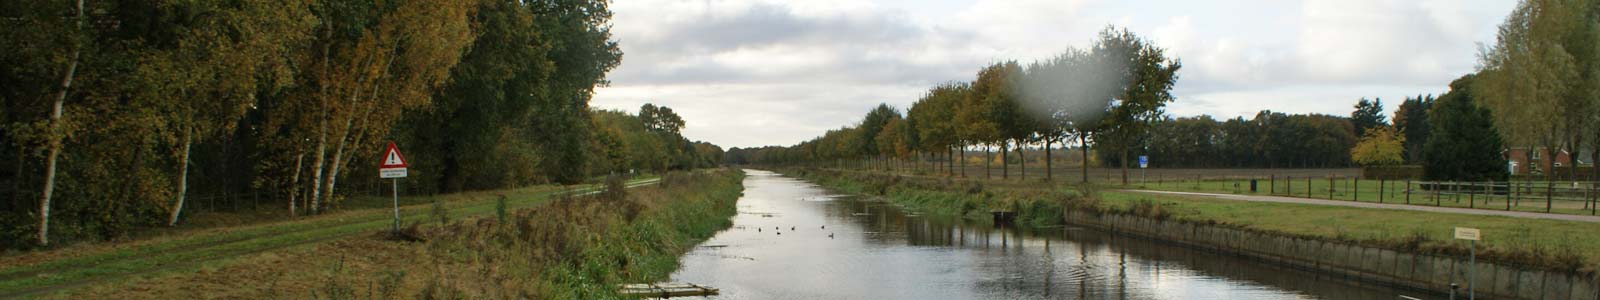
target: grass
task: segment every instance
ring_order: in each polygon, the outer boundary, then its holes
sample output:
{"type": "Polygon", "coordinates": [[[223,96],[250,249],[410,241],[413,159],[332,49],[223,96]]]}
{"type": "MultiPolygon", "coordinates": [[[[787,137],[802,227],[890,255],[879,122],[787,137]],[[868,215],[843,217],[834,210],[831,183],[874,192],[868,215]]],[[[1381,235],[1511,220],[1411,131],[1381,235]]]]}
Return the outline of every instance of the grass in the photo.
{"type": "MultiPolygon", "coordinates": [[[[164,236],[124,243],[87,244],[48,251],[29,252],[0,259],[0,296],[17,296],[88,283],[94,280],[170,269],[213,260],[224,260],[238,255],[311,243],[380,230],[392,226],[392,209],[374,208],[342,211],[289,221],[228,228],[218,228],[180,232],[164,236]]],[[[431,197],[408,197],[407,203],[445,202],[452,215],[460,217],[485,214],[494,208],[489,195],[506,195],[515,200],[508,204],[514,207],[530,207],[540,204],[564,189],[547,186],[503,191],[465,193],[431,197]]],[[[425,204],[402,207],[402,218],[406,223],[427,219],[425,204]]]]}
{"type": "Polygon", "coordinates": [[[1343,241],[1413,252],[1455,255],[1466,255],[1465,242],[1452,240],[1453,227],[1480,228],[1485,238],[1478,243],[1480,259],[1569,271],[1592,272],[1600,258],[1600,239],[1592,238],[1600,229],[1600,224],[1594,223],[1506,217],[1282,203],[1238,201],[1183,196],[1155,195],[1121,192],[1101,192],[1101,204],[1111,211],[1132,212],[1138,206],[1156,202],[1170,219],[1188,222],[1214,224],[1298,236],[1343,241]]]}
{"type": "MultiPolygon", "coordinates": [[[[1454,226],[1480,228],[1486,238],[1478,244],[1479,259],[1570,272],[1594,272],[1600,260],[1600,239],[1592,238],[1600,229],[1597,223],[1334,206],[1225,200],[1212,198],[1097,190],[1096,186],[1083,187],[1063,184],[996,182],[915,177],[883,176],[877,174],[835,170],[793,169],[785,172],[840,191],[877,195],[927,213],[979,218],[978,212],[994,208],[1013,208],[1024,225],[1037,226],[1057,223],[1066,210],[1136,215],[1150,218],[1231,227],[1290,236],[1337,241],[1409,252],[1464,256],[1468,250],[1465,244],[1451,239],[1454,226]]],[[[1225,181],[1202,181],[1201,188],[1185,190],[1230,193],[1232,184],[1225,181]]]]}
{"type": "MultiPolygon", "coordinates": [[[[174,299],[204,295],[208,297],[253,299],[266,298],[353,299],[614,298],[613,283],[664,278],[676,269],[676,258],[700,240],[731,224],[729,218],[742,188],[736,170],[668,175],[662,187],[648,187],[610,195],[625,195],[625,200],[597,196],[581,198],[562,197],[534,206],[519,206],[517,201],[507,201],[512,209],[502,223],[495,212],[497,200],[489,199],[481,206],[442,206],[446,219],[423,212],[432,209],[423,204],[407,223],[415,224],[406,231],[423,242],[399,242],[384,234],[387,221],[358,235],[240,256],[232,260],[202,262],[191,271],[139,275],[131,280],[110,281],[58,294],[54,298],[174,299]],[[449,220],[444,226],[434,225],[441,219],[449,220]]],[[[621,181],[610,183],[609,191],[620,191],[621,181]]]]}
{"type": "MultiPolygon", "coordinates": [[[[1498,210],[1507,210],[1508,205],[1504,193],[1487,197],[1480,191],[1452,193],[1443,190],[1438,196],[1430,190],[1424,190],[1420,184],[1411,184],[1413,194],[1406,196],[1406,181],[1354,180],[1350,178],[1336,178],[1330,183],[1327,177],[1314,177],[1308,182],[1305,177],[1294,177],[1292,183],[1288,178],[1280,177],[1270,181],[1266,176],[1258,179],[1258,188],[1256,192],[1249,191],[1249,178],[1171,181],[1147,181],[1126,187],[1153,190],[1249,195],[1268,195],[1380,203],[1401,204],[1498,210]]],[[[1551,213],[1583,215],[1595,214],[1583,201],[1555,199],[1552,205],[1551,213]]],[[[1510,210],[1545,213],[1546,200],[1541,196],[1520,197],[1509,206],[1510,210]]],[[[1119,185],[1109,185],[1104,188],[1125,188],[1119,185]]]]}

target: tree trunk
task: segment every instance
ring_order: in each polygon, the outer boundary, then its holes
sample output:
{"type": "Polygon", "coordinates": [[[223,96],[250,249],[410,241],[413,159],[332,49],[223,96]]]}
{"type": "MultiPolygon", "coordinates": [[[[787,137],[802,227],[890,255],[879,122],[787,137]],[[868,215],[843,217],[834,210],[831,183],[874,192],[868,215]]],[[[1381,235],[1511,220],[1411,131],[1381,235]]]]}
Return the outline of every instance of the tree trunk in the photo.
{"type": "Polygon", "coordinates": [[[1002,159],[1001,163],[1002,167],[1002,179],[1008,179],[1009,171],[1008,155],[1010,142],[1003,140],[1001,143],[1000,151],[1002,155],[1002,159]]]}
{"type": "Polygon", "coordinates": [[[992,145],[986,144],[983,147],[985,153],[984,157],[985,161],[984,165],[985,171],[985,179],[992,179],[992,153],[992,145]]]}
{"type": "Polygon", "coordinates": [[[185,199],[187,184],[187,172],[190,161],[190,152],[194,130],[191,128],[185,132],[184,142],[181,158],[180,175],[178,179],[178,184],[175,204],[170,213],[168,227],[176,226],[185,203],[185,199]]]}
{"type": "Polygon", "coordinates": [[[1046,176],[1045,181],[1051,181],[1053,173],[1052,169],[1051,169],[1053,165],[1051,153],[1051,143],[1054,142],[1050,139],[1048,137],[1045,141],[1044,146],[1046,157],[1045,164],[1046,162],[1046,176]]]}
{"type": "Polygon", "coordinates": [[[299,193],[300,174],[301,174],[303,167],[303,160],[304,152],[296,155],[296,168],[291,180],[288,206],[289,214],[291,217],[295,216],[297,212],[296,207],[296,197],[299,193]]]}
{"type": "Polygon", "coordinates": [[[318,136],[318,141],[316,149],[316,156],[313,163],[313,172],[312,176],[313,184],[312,195],[307,199],[311,202],[308,206],[309,214],[317,214],[319,210],[323,179],[323,172],[326,156],[326,133],[320,133],[318,136]]]}
{"type": "MultiPolygon", "coordinates": [[[[80,42],[74,42],[72,57],[67,70],[63,77],[60,90],[53,105],[50,117],[49,132],[49,150],[46,158],[47,162],[44,187],[41,196],[39,212],[39,223],[37,235],[38,242],[43,246],[48,246],[49,213],[55,178],[57,161],[62,147],[60,125],[64,102],[75,76],[76,69],[79,65],[82,51],[82,46],[80,42]]],[[[76,28],[81,30],[84,23],[84,2],[80,0],[76,2],[76,28]]]]}
{"type": "Polygon", "coordinates": [[[1020,141],[1016,150],[1018,152],[1018,156],[1020,164],[1020,179],[1026,181],[1026,160],[1025,151],[1020,141]]]}
{"type": "Polygon", "coordinates": [[[328,165],[328,173],[326,177],[326,184],[321,188],[325,189],[319,192],[327,196],[330,200],[333,198],[334,188],[338,174],[341,168],[348,140],[351,122],[347,121],[347,125],[340,138],[328,165]]]}
{"type": "Polygon", "coordinates": [[[1078,137],[1080,144],[1080,151],[1082,158],[1081,167],[1082,183],[1088,183],[1089,181],[1088,169],[1089,165],[1089,158],[1088,153],[1089,147],[1086,141],[1086,134],[1080,134],[1078,137]]]}
{"type": "Polygon", "coordinates": [[[1128,172],[1129,164],[1128,157],[1129,149],[1126,147],[1124,147],[1121,152],[1121,157],[1120,161],[1121,169],[1121,177],[1122,185],[1128,185],[1128,172]]]}
{"type": "Polygon", "coordinates": [[[960,154],[960,160],[958,166],[960,170],[962,179],[967,177],[965,165],[965,156],[966,152],[965,145],[957,148],[960,154]]]}
{"type": "Polygon", "coordinates": [[[955,147],[952,145],[947,147],[945,155],[944,167],[947,171],[946,173],[948,177],[954,177],[956,173],[955,172],[954,164],[955,160],[955,147]]]}

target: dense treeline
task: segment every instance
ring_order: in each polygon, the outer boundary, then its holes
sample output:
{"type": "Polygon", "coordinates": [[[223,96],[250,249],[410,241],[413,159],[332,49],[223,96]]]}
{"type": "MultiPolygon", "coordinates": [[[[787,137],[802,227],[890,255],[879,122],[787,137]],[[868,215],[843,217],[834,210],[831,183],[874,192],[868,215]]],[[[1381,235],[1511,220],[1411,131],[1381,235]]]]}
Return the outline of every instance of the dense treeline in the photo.
{"type": "MultiPolygon", "coordinates": [[[[1251,119],[1237,118],[1219,122],[1208,116],[1165,119],[1156,123],[1146,145],[1152,167],[1246,167],[1255,168],[1278,167],[1311,168],[1320,167],[1345,167],[1351,164],[1349,152],[1357,140],[1353,123],[1347,118],[1316,114],[1307,115],[1262,111],[1251,119]]],[[[1107,161],[1117,157],[1106,157],[1107,161]]]]}
{"type": "Polygon", "coordinates": [[[339,206],[352,187],[377,186],[375,163],[388,140],[397,142],[413,167],[402,187],[411,192],[431,193],[519,186],[546,182],[573,183],[598,175],[653,166],[647,170],[704,166],[720,154],[715,145],[687,142],[673,130],[645,131],[644,117],[588,108],[589,97],[623,56],[609,32],[610,12],[604,0],[467,1],[415,0],[374,2],[351,0],[131,1],[53,1],[0,2],[0,101],[0,139],[8,149],[0,154],[0,186],[9,200],[0,201],[4,246],[48,245],[52,238],[71,240],[118,237],[135,227],[180,224],[189,196],[244,207],[265,206],[289,214],[315,213],[339,206]],[[636,149],[658,147],[664,155],[649,151],[636,149]]]}

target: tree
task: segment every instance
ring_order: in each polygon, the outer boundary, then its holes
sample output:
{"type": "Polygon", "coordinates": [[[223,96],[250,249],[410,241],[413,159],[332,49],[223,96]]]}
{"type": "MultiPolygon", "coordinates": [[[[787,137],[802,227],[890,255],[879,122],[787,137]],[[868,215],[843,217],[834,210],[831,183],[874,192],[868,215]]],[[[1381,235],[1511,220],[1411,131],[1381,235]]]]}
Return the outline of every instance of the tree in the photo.
{"type": "Polygon", "coordinates": [[[1394,116],[1394,126],[1400,133],[1404,139],[1404,156],[1407,163],[1418,164],[1422,162],[1422,147],[1429,138],[1430,126],[1428,115],[1435,101],[1432,95],[1424,96],[1420,95],[1415,98],[1408,97],[1398,108],[1394,116]]]}
{"type": "MultiPolygon", "coordinates": [[[[1487,108],[1493,112],[1496,128],[1503,129],[1504,140],[1512,144],[1541,146],[1553,153],[1562,146],[1578,142],[1577,134],[1593,119],[1594,99],[1600,86],[1597,82],[1595,44],[1596,27],[1593,23],[1596,12],[1594,4],[1587,1],[1553,0],[1525,0],[1519,4],[1500,26],[1496,42],[1480,53],[1477,77],[1472,85],[1477,90],[1472,93],[1487,108]]],[[[1555,172],[1546,172],[1547,180],[1554,180],[1555,172]]],[[[1554,205],[1547,201],[1547,211],[1554,205]]]]}
{"type": "Polygon", "coordinates": [[[1178,78],[1177,72],[1181,67],[1181,62],[1176,59],[1166,57],[1165,49],[1157,47],[1151,42],[1138,37],[1125,29],[1108,28],[1103,31],[1096,50],[1103,53],[1103,58],[1123,65],[1124,69],[1120,73],[1125,81],[1106,117],[1102,119],[1103,133],[1100,141],[1119,151],[1121,164],[1123,184],[1128,184],[1129,152],[1140,143],[1150,125],[1161,117],[1166,104],[1175,100],[1171,92],[1178,78]]]}
{"type": "Polygon", "coordinates": [[[663,106],[657,106],[651,103],[647,103],[641,106],[639,114],[639,119],[647,130],[654,132],[678,135],[684,126],[684,120],[670,108],[663,106]]]}
{"type": "Polygon", "coordinates": [[[684,125],[684,120],[670,108],[663,106],[657,106],[651,103],[647,103],[641,106],[639,114],[639,118],[647,130],[664,133],[679,134],[684,125]]]}
{"type": "Polygon", "coordinates": [[[1370,128],[1350,152],[1351,160],[1357,164],[1365,166],[1392,165],[1403,163],[1403,151],[1404,137],[1397,134],[1392,127],[1380,126],[1381,127],[1370,128]]]}
{"type": "MultiPolygon", "coordinates": [[[[933,88],[928,92],[908,110],[907,117],[913,121],[919,144],[921,150],[931,153],[946,152],[946,161],[953,161],[952,156],[954,147],[960,143],[957,131],[959,124],[955,123],[957,107],[965,96],[966,85],[959,83],[943,83],[933,88]]],[[[947,174],[954,175],[953,165],[946,165],[951,170],[947,174]]]]}
{"type": "Polygon", "coordinates": [[[47,136],[48,154],[46,158],[47,165],[44,177],[44,186],[40,201],[37,232],[37,240],[40,245],[49,245],[48,237],[50,205],[56,177],[57,160],[61,151],[61,139],[64,134],[61,128],[63,106],[75,78],[77,69],[81,61],[84,48],[83,40],[87,39],[82,33],[85,22],[85,8],[83,0],[77,0],[75,9],[71,10],[75,14],[74,23],[75,32],[68,33],[74,41],[70,49],[71,54],[66,67],[50,113],[47,136]]]}
{"type": "Polygon", "coordinates": [[[853,150],[857,155],[866,158],[877,158],[884,154],[889,153],[893,149],[881,149],[876,145],[877,136],[889,122],[893,120],[902,119],[903,117],[897,109],[884,103],[880,103],[865,115],[859,126],[860,130],[854,145],[860,147],[853,150]]]}
{"type": "Polygon", "coordinates": [[[1365,98],[1361,98],[1354,107],[1355,109],[1351,115],[1351,121],[1355,127],[1355,132],[1357,136],[1365,136],[1366,130],[1372,128],[1387,125],[1383,112],[1381,98],[1377,98],[1373,100],[1369,100],[1365,98]]]}
{"type": "Polygon", "coordinates": [[[1501,152],[1504,147],[1490,111],[1475,104],[1474,90],[1475,75],[1469,74],[1453,81],[1449,92],[1439,97],[1428,117],[1432,123],[1430,137],[1423,148],[1424,176],[1429,180],[1449,180],[1472,181],[1492,180],[1503,181],[1508,178],[1507,163],[1501,152]]]}
{"type": "Polygon", "coordinates": [[[166,116],[165,136],[176,140],[180,147],[177,187],[167,223],[168,227],[177,225],[187,192],[191,149],[194,143],[216,138],[232,131],[256,102],[256,92],[277,90],[288,85],[286,78],[291,74],[289,55],[293,47],[301,45],[306,38],[300,33],[311,28],[312,20],[304,2],[286,1],[241,1],[232,3],[210,2],[158,4],[157,9],[190,12],[168,22],[163,30],[178,33],[169,38],[186,41],[170,48],[153,49],[140,57],[134,78],[139,92],[134,94],[166,116]],[[231,32],[251,32],[251,35],[238,35],[231,32]]]}

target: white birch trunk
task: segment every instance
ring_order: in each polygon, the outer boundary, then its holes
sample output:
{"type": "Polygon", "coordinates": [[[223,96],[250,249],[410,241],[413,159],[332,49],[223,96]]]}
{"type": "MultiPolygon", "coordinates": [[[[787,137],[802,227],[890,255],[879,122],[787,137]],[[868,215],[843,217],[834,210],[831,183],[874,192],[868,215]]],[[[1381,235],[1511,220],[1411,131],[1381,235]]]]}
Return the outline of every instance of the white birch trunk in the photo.
{"type": "Polygon", "coordinates": [[[326,133],[319,134],[316,152],[316,156],[313,163],[313,187],[312,194],[310,198],[311,203],[308,208],[311,214],[315,214],[319,211],[323,173],[323,168],[326,157],[326,133]]]}
{"type": "Polygon", "coordinates": [[[180,175],[178,185],[175,203],[170,214],[168,226],[176,226],[185,202],[185,198],[187,185],[187,172],[190,161],[190,151],[192,143],[192,138],[195,132],[191,129],[185,132],[184,144],[181,157],[180,175]]]}
{"type": "MultiPolygon", "coordinates": [[[[49,213],[56,171],[57,160],[61,150],[60,121],[63,110],[64,101],[71,86],[81,55],[82,46],[75,43],[71,61],[61,83],[61,88],[54,103],[50,119],[50,139],[45,178],[45,184],[41,195],[39,215],[39,224],[37,237],[40,245],[48,245],[49,213]]],[[[83,26],[84,14],[83,1],[79,0],[76,4],[77,22],[76,26],[80,31],[83,26]]]]}
{"type": "Polygon", "coordinates": [[[296,168],[292,179],[288,203],[289,215],[292,217],[296,215],[296,197],[299,193],[299,185],[300,175],[303,168],[303,159],[304,153],[299,153],[296,158],[296,168]]]}

